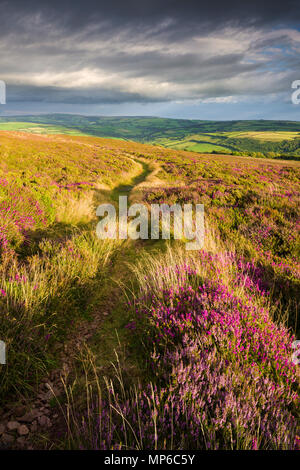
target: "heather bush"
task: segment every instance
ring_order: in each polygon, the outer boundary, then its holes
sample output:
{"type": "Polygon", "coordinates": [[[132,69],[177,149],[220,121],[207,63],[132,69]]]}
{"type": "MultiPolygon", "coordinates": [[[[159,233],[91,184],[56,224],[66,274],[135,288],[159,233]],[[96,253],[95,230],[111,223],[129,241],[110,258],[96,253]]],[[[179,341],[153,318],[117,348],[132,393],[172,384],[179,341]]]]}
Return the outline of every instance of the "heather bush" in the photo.
{"type": "Polygon", "coordinates": [[[289,325],[297,328],[299,303],[298,294],[300,283],[299,249],[300,245],[299,230],[299,168],[295,166],[287,166],[282,163],[271,164],[249,160],[243,162],[214,157],[208,160],[203,156],[191,157],[186,154],[180,157],[163,155],[158,158],[165,172],[164,178],[173,184],[162,188],[151,188],[144,191],[143,201],[151,203],[183,204],[189,202],[204,204],[206,217],[210,225],[217,227],[217,232],[223,241],[234,246],[235,250],[249,262],[259,266],[261,270],[261,281],[268,284],[268,289],[272,294],[273,301],[281,300],[282,308],[289,311],[289,325]]]}
{"type": "Polygon", "coordinates": [[[259,270],[231,254],[220,256],[202,251],[183,264],[175,264],[181,259],[169,251],[163,263],[149,257],[135,270],[139,280],[143,279],[138,297],[134,303],[135,318],[126,326],[131,333],[143,346],[143,358],[147,357],[148,370],[152,380],[151,384],[131,388],[115,385],[122,382],[122,373],[118,372],[118,381],[107,381],[106,393],[98,395],[97,400],[89,399],[88,411],[73,416],[71,445],[99,449],[119,449],[123,448],[148,449],[294,449],[296,445],[296,416],[297,396],[296,366],[291,362],[293,335],[282,325],[276,325],[271,318],[268,302],[268,294],[259,281],[259,270]],[[222,283],[223,274],[227,280],[231,277],[231,282],[222,283]]]}
{"type": "Polygon", "coordinates": [[[0,255],[16,248],[28,240],[27,234],[29,231],[46,225],[47,221],[43,209],[36,198],[34,198],[30,191],[26,188],[17,185],[14,180],[8,181],[3,178],[0,181],[0,255]]]}

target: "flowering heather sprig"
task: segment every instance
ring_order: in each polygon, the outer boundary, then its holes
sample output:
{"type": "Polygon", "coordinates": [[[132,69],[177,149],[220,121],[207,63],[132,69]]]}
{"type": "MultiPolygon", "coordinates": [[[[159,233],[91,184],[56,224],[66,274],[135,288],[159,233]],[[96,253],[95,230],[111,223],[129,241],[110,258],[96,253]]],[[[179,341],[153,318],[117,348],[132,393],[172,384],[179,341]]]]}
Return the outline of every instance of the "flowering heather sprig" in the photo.
{"type": "Polygon", "coordinates": [[[46,220],[43,211],[38,201],[34,199],[29,191],[20,187],[15,183],[13,181],[9,183],[1,178],[0,183],[0,252],[8,252],[13,244],[26,241],[28,231],[31,230],[40,225],[46,225],[46,220]]]}

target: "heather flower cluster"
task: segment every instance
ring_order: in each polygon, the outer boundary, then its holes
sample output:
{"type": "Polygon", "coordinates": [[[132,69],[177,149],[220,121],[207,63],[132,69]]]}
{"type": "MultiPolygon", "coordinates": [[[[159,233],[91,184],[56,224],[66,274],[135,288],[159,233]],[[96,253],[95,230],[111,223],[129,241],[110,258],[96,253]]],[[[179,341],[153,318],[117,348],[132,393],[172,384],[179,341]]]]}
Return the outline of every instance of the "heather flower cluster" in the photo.
{"type": "Polygon", "coordinates": [[[163,290],[159,299],[150,294],[150,303],[145,298],[137,309],[137,313],[143,327],[148,324],[148,341],[153,360],[152,365],[153,372],[162,383],[170,384],[166,390],[178,400],[183,411],[188,407],[190,411],[191,427],[186,433],[197,439],[202,425],[214,435],[214,439],[209,446],[226,448],[241,445],[245,447],[255,440],[261,448],[294,448],[296,420],[291,411],[297,402],[296,385],[296,368],[291,359],[293,336],[289,334],[285,328],[276,325],[270,320],[267,309],[256,305],[254,295],[261,289],[253,283],[250,287],[248,296],[242,299],[220,282],[199,280],[199,285],[195,284],[195,273],[188,267],[179,266],[177,271],[193,278],[192,285],[187,282],[176,287],[163,290]],[[228,435],[229,428],[232,434],[228,435]]]}
{"type": "Polygon", "coordinates": [[[46,224],[46,219],[43,210],[38,202],[26,188],[18,186],[13,180],[9,182],[2,178],[0,182],[0,253],[7,252],[17,245],[26,242],[28,232],[46,224]]]}
{"type": "MultiPolygon", "coordinates": [[[[176,266],[177,286],[163,286],[159,292],[154,290],[150,280],[145,276],[145,294],[135,304],[135,318],[127,326],[130,332],[142,341],[145,346],[154,385],[140,387],[126,396],[116,393],[112,384],[108,389],[109,398],[91,411],[94,417],[92,437],[88,438],[87,420],[83,418],[80,430],[83,448],[109,449],[113,448],[178,449],[296,449],[296,408],[298,400],[296,377],[296,367],[291,360],[293,337],[285,327],[276,325],[270,318],[263,286],[258,282],[259,270],[242,260],[237,260],[236,269],[239,274],[231,288],[221,282],[221,273],[213,267],[218,266],[222,269],[226,263],[233,262],[233,254],[213,265],[216,257],[204,251],[199,254],[201,264],[207,266],[208,279],[202,278],[194,267],[187,264],[176,266]],[[236,295],[237,286],[243,286],[243,294],[236,295]]],[[[172,268],[163,268],[159,276],[167,278],[172,268]]]]}

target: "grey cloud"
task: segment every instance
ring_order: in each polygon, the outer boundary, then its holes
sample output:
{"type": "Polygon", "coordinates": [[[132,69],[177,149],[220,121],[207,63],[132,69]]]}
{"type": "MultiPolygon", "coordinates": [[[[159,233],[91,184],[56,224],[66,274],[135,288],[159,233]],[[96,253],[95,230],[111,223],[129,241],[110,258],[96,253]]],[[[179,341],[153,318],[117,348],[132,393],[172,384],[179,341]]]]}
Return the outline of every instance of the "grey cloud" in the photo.
{"type": "Polygon", "coordinates": [[[7,95],[7,101],[11,103],[17,102],[18,103],[54,103],[77,104],[94,104],[101,103],[105,104],[110,103],[114,104],[119,103],[134,102],[138,103],[151,102],[160,102],[161,100],[152,99],[147,97],[147,99],[137,93],[133,93],[95,88],[96,89],[90,88],[87,90],[69,90],[56,87],[47,87],[17,86],[14,85],[9,87],[7,95]]]}
{"type": "Polygon", "coordinates": [[[5,12],[1,20],[7,24],[7,16],[11,15],[15,19],[23,16],[27,12],[31,15],[33,24],[38,15],[45,15],[53,24],[53,21],[69,30],[79,29],[84,25],[105,21],[112,26],[119,28],[128,25],[139,27],[147,25],[154,26],[163,19],[166,23],[166,28],[171,32],[178,21],[185,25],[184,31],[188,31],[188,25],[199,25],[199,28],[215,26],[229,22],[236,25],[264,25],[278,23],[284,24],[289,22],[296,23],[300,16],[298,0],[287,0],[283,2],[279,0],[256,0],[248,1],[232,0],[208,2],[203,0],[125,0],[73,0],[46,0],[42,1],[36,0],[11,0],[9,1],[0,1],[1,11],[5,12]],[[172,18],[173,22],[166,22],[172,18]]]}
{"type": "Polygon", "coordinates": [[[300,12],[296,1],[251,1],[206,2],[197,0],[154,0],[150,1],[124,0],[101,1],[91,0],[80,1],[58,0],[40,2],[15,0],[4,2],[0,0],[0,7],[3,14],[0,18],[0,78],[7,77],[8,99],[12,102],[84,103],[146,103],[187,99],[201,99],[223,96],[259,95],[284,91],[299,68],[299,52],[291,50],[296,43],[292,36],[285,33],[270,35],[273,27],[284,25],[294,31],[300,12]],[[230,39],[229,26],[233,37],[247,30],[250,36],[248,42],[244,37],[239,50],[222,48],[222,33],[226,40],[230,39]],[[211,50],[196,43],[194,38],[207,39],[211,50]],[[285,53],[284,48],[290,48],[289,54],[285,53]],[[84,84],[85,73],[88,80],[84,84]],[[268,81],[263,79],[268,73],[268,81]],[[278,49],[270,53],[271,48],[278,49]]]}

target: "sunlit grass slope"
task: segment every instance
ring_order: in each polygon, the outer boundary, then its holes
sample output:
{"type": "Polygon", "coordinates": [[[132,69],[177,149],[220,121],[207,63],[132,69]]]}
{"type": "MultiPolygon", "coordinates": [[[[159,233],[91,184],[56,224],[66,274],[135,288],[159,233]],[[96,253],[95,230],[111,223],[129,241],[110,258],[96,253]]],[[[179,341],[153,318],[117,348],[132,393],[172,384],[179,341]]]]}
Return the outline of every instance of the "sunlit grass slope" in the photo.
{"type": "Polygon", "coordinates": [[[66,334],[76,323],[76,319],[87,315],[93,284],[100,281],[105,272],[105,266],[116,244],[97,240],[95,230],[95,200],[100,189],[107,191],[125,176],[135,170],[135,163],[116,148],[107,148],[105,142],[88,140],[83,141],[66,138],[2,132],[0,136],[0,296],[0,339],[6,342],[10,367],[2,367],[1,381],[1,397],[7,399],[13,391],[18,393],[30,388],[49,367],[55,365],[51,347],[64,339],[66,334]]]}

